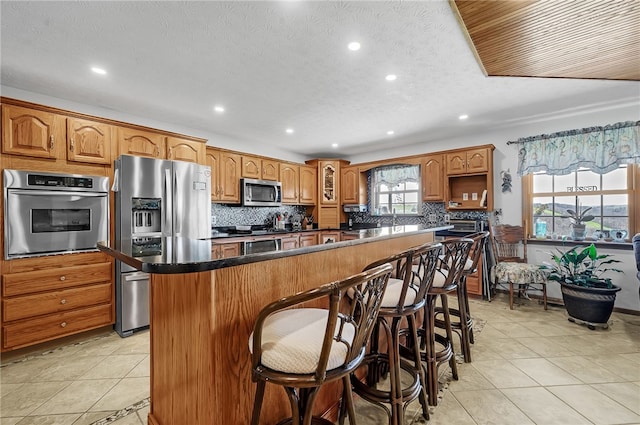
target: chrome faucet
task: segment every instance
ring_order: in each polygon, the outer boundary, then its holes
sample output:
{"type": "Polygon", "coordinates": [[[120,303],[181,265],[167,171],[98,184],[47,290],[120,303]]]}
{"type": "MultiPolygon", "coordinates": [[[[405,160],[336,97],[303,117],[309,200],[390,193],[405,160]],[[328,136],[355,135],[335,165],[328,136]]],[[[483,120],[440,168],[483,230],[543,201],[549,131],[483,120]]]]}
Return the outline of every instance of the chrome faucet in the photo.
{"type": "Polygon", "coordinates": [[[396,226],[397,222],[396,210],[394,207],[393,211],[392,220],[392,226],[396,226]]]}

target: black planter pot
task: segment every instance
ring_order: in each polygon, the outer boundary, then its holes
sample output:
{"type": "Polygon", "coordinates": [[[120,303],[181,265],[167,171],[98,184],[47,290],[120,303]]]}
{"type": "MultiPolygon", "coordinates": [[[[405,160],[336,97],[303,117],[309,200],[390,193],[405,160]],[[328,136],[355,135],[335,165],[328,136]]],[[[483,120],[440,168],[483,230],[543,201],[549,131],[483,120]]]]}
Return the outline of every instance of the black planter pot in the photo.
{"type": "Polygon", "coordinates": [[[561,283],[561,289],[565,307],[570,317],[584,322],[588,324],[597,324],[606,325],[613,310],[616,294],[621,288],[614,285],[612,289],[602,288],[590,288],[569,284],[561,283]]]}

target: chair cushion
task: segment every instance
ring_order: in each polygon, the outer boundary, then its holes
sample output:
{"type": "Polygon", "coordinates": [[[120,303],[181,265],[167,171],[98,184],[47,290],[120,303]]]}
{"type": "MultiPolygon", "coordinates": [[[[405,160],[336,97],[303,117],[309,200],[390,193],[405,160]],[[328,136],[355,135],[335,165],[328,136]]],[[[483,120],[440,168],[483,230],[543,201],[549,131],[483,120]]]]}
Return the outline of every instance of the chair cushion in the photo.
{"type": "MultiPolygon", "coordinates": [[[[399,301],[403,286],[403,280],[394,278],[389,278],[389,280],[383,298],[381,305],[382,308],[392,308],[397,306],[399,301]]],[[[405,298],[404,307],[414,304],[416,295],[417,295],[415,288],[409,287],[406,294],[405,298]]]]}
{"type": "Polygon", "coordinates": [[[448,271],[443,269],[442,269],[435,271],[432,287],[441,288],[445,286],[446,280],[448,276],[448,271]]]}
{"type": "MultiPolygon", "coordinates": [[[[271,369],[287,373],[304,374],[314,373],[318,365],[327,323],[329,311],[324,309],[305,308],[280,311],[268,317],[264,322],[262,336],[262,344],[263,352],[261,361],[263,365],[271,369]]],[[[346,344],[334,341],[331,348],[327,366],[327,371],[342,366],[345,362],[348,349],[346,344]]],[[[342,338],[350,344],[353,340],[355,331],[353,324],[346,323],[342,333],[342,338]]],[[[253,352],[253,332],[249,338],[249,347],[253,352]]],[[[340,321],[338,321],[334,335],[338,333],[340,321]]]]}
{"type": "Polygon", "coordinates": [[[547,279],[547,271],[540,269],[539,265],[524,263],[504,262],[500,262],[493,268],[492,272],[494,279],[501,283],[511,282],[517,284],[545,283],[547,279]]]}

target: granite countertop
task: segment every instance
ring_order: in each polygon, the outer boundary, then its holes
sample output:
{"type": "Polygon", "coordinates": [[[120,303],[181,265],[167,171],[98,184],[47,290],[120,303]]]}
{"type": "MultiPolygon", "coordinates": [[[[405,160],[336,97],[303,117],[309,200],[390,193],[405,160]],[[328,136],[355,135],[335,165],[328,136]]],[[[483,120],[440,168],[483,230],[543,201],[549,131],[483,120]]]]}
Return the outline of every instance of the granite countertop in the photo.
{"type": "MultiPolygon", "coordinates": [[[[226,244],[225,238],[215,239],[194,239],[178,237],[162,237],[141,239],[128,239],[113,243],[102,241],[97,244],[98,249],[135,268],[145,272],[161,274],[170,274],[198,272],[269,260],[369,242],[387,238],[392,238],[447,229],[451,226],[437,227],[427,227],[420,225],[407,225],[403,226],[385,227],[356,230],[345,230],[333,229],[349,235],[349,240],[324,244],[320,240],[317,245],[284,249],[280,248],[275,250],[252,254],[242,254],[224,258],[218,258],[216,253],[211,248],[217,244],[226,244]]],[[[244,242],[234,242],[240,245],[244,242]]],[[[235,252],[242,253],[242,249],[235,252]]]]}

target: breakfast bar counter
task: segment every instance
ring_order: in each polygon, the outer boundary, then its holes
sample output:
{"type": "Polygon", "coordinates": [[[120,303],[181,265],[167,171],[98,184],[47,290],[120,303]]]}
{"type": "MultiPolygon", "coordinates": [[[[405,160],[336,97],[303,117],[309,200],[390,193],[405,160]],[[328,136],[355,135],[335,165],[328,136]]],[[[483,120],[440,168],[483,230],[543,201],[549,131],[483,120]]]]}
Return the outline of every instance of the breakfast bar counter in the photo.
{"type": "MultiPolygon", "coordinates": [[[[182,238],[160,238],[142,245],[137,240],[124,240],[112,246],[105,242],[98,243],[99,249],[139,270],[151,273],[150,282],[151,405],[148,421],[149,425],[175,425],[250,424],[255,386],[251,380],[251,360],[248,343],[255,319],[262,308],[274,300],[358,273],[369,263],[404,249],[432,241],[437,227],[409,226],[396,226],[351,232],[347,241],[220,258],[215,249],[216,240],[198,240],[182,238]]],[[[285,391],[275,386],[267,386],[261,424],[273,424],[291,415],[285,391]]],[[[317,414],[329,418],[336,418],[341,390],[338,383],[324,387],[316,402],[317,414]]]]}

